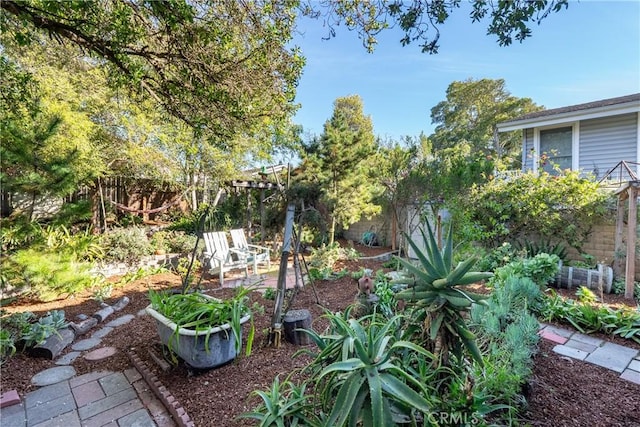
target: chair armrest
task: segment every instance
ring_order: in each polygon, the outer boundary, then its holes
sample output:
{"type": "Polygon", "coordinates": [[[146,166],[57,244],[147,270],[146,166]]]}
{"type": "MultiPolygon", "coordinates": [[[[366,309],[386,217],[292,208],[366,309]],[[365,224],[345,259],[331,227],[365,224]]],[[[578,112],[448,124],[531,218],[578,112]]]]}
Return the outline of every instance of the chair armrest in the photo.
{"type": "Polygon", "coordinates": [[[253,249],[269,253],[270,252],[270,248],[262,246],[250,244],[246,245],[250,248],[255,248],[253,249]]]}

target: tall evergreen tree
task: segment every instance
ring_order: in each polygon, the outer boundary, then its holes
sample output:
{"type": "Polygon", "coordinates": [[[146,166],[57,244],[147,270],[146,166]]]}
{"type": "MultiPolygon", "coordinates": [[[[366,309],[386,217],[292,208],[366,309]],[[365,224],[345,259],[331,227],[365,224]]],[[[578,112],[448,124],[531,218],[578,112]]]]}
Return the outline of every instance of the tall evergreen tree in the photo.
{"type": "Polygon", "coordinates": [[[368,217],[380,211],[380,207],[371,203],[377,189],[370,177],[375,164],[375,140],[371,117],[364,115],[362,101],[358,94],[337,99],[334,103],[334,111],[332,117],[325,122],[322,135],[308,144],[304,167],[307,173],[322,188],[322,200],[326,206],[329,226],[329,243],[334,243],[337,225],[347,228],[363,216],[368,217]]]}

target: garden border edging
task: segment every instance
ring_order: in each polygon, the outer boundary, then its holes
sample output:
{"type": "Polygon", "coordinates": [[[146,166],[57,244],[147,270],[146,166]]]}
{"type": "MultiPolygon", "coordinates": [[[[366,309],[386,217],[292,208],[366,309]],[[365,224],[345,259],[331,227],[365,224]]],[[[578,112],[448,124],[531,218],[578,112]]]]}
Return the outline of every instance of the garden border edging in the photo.
{"type": "Polygon", "coordinates": [[[150,370],[145,362],[141,360],[139,356],[133,351],[129,351],[128,356],[135,367],[140,373],[156,396],[163,404],[171,414],[174,420],[179,427],[195,427],[195,425],[186,411],[179,402],[168,390],[150,370]]]}

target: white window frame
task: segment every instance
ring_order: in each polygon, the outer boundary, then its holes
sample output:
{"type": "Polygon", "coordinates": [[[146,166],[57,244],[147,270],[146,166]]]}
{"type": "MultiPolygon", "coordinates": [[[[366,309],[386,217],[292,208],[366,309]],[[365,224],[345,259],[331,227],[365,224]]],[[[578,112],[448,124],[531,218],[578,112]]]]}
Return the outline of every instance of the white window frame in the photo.
{"type": "Polygon", "coordinates": [[[579,169],[579,121],[574,121],[576,122],[564,123],[541,127],[534,127],[533,140],[534,153],[533,154],[533,161],[532,165],[534,173],[539,173],[540,145],[540,132],[543,130],[550,130],[562,128],[571,127],[572,129],[571,170],[575,171],[579,169]]]}

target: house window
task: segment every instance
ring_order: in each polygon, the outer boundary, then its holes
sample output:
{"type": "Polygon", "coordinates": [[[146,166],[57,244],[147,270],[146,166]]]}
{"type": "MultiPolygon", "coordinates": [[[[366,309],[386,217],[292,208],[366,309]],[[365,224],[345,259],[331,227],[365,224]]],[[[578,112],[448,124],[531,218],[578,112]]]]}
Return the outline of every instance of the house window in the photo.
{"type": "Polygon", "coordinates": [[[551,174],[558,174],[557,170],[571,169],[572,165],[572,137],[573,131],[572,127],[557,128],[544,130],[540,131],[539,147],[540,155],[540,168],[551,174]]]}

